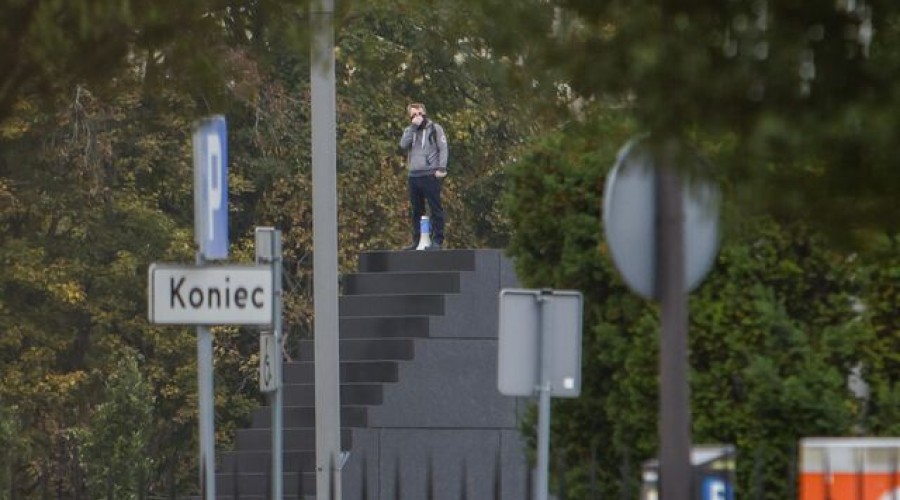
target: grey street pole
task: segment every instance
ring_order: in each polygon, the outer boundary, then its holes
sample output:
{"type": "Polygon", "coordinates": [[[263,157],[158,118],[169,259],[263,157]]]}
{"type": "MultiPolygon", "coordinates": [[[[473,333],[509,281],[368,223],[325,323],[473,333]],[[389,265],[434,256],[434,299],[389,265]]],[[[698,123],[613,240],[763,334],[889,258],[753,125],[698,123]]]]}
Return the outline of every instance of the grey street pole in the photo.
{"type": "Polygon", "coordinates": [[[314,347],[315,379],[316,473],[317,498],[322,500],[336,498],[332,496],[332,483],[333,471],[340,452],[338,290],[336,153],[336,130],[333,16],[334,0],[319,0],[310,5],[310,19],[313,38],[311,49],[311,76],[313,229],[314,347]]]}
{"type": "Polygon", "coordinates": [[[255,232],[256,262],[258,266],[269,265],[272,271],[272,301],[271,334],[260,331],[260,389],[268,395],[271,412],[271,500],[282,500],[283,496],[283,380],[282,373],[283,357],[282,344],[283,340],[282,323],[283,299],[282,276],[283,261],[282,254],[282,232],[272,227],[256,227],[255,232]],[[272,367],[270,372],[266,367],[272,367]]]}
{"type": "MultiPolygon", "coordinates": [[[[682,185],[675,166],[683,164],[678,140],[666,138],[656,152],[657,184],[655,256],[656,295],[660,303],[661,336],[660,341],[660,420],[659,424],[660,446],[660,498],[667,500],[689,500],[691,488],[690,462],[691,426],[688,374],[688,304],[686,286],[685,251],[684,236],[685,230],[682,185]]],[[[678,9],[677,0],[662,0],[661,5],[662,24],[661,51],[666,65],[678,64],[681,60],[676,44],[670,43],[677,38],[671,21],[678,9]]],[[[670,114],[663,130],[676,130],[670,114]]]]}
{"type": "Polygon", "coordinates": [[[685,289],[684,216],[682,204],[682,187],[678,176],[671,166],[676,164],[672,143],[668,143],[662,153],[662,167],[657,172],[657,243],[656,254],[657,292],[661,306],[660,373],[660,409],[659,432],[661,441],[660,460],[660,498],[667,500],[688,500],[690,492],[690,463],[691,425],[688,376],[687,295],[685,289]]]}
{"type": "Polygon", "coordinates": [[[273,332],[277,355],[273,358],[274,371],[277,387],[271,396],[272,456],[272,500],[279,500],[283,499],[283,372],[282,341],[283,337],[282,326],[282,306],[283,302],[282,277],[282,239],[280,230],[273,230],[272,235],[271,255],[273,274],[273,293],[274,297],[273,310],[273,332]]]}
{"type": "MultiPolygon", "coordinates": [[[[204,500],[214,500],[216,495],[215,490],[215,442],[214,419],[214,387],[213,364],[213,338],[209,327],[203,326],[197,326],[198,365],[199,435],[200,448],[199,452],[200,478],[201,492],[204,500]]],[[[203,266],[205,262],[202,254],[198,253],[196,259],[197,266],[203,266]]]]}
{"type": "Polygon", "coordinates": [[[549,361],[549,325],[553,324],[548,311],[549,300],[551,296],[547,291],[542,290],[538,298],[538,314],[539,342],[538,363],[540,384],[538,388],[539,394],[538,436],[537,463],[535,494],[536,500],[547,500],[549,487],[549,452],[551,408],[551,387],[549,361]]]}

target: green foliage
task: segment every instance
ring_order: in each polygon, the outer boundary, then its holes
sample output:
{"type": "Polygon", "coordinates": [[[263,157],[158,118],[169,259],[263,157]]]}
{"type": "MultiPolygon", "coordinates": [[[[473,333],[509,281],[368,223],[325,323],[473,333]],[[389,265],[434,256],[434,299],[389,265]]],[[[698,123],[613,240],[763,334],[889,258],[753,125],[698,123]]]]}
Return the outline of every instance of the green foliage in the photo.
{"type": "MultiPolygon", "coordinates": [[[[0,275],[0,323],[5,331],[1,366],[4,382],[0,398],[16,408],[26,447],[14,460],[19,491],[33,490],[50,470],[69,471],[57,477],[65,491],[75,491],[83,485],[78,437],[88,428],[96,406],[105,399],[105,382],[119,369],[119,360],[137,351],[150,360],[141,367],[144,379],[159,391],[161,413],[156,415],[152,426],[139,431],[152,434],[162,448],[179,447],[167,437],[192,423],[176,416],[196,377],[180,378],[174,373],[192,366],[190,336],[148,327],[146,323],[146,267],[153,260],[188,260],[191,256],[191,234],[178,226],[178,217],[168,216],[190,206],[188,157],[190,148],[183,128],[190,120],[163,112],[148,120],[144,109],[167,102],[184,106],[185,100],[171,95],[142,99],[136,81],[123,78],[114,94],[96,94],[77,86],[73,95],[61,95],[57,112],[42,112],[36,107],[3,129],[2,174],[5,200],[0,216],[4,236],[0,248],[5,270],[0,275]]],[[[148,485],[157,478],[147,476],[148,485]]]]}
{"type": "MultiPolygon", "coordinates": [[[[283,30],[307,10],[308,2],[304,0],[289,1],[201,0],[187,3],[174,1],[136,2],[124,0],[11,0],[0,3],[0,45],[7,48],[0,57],[0,124],[7,120],[24,98],[40,98],[50,103],[58,92],[66,92],[79,83],[97,90],[107,88],[124,74],[140,75],[149,90],[158,91],[180,85],[186,92],[193,93],[216,108],[228,101],[224,84],[228,71],[223,57],[228,46],[247,44],[266,45],[270,32],[283,30]]],[[[302,41],[296,37],[290,41],[303,48],[302,41]]]]}
{"type": "Polygon", "coordinates": [[[152,435],[154,404],[150,386],[144,379],[139,369],[138,361],[133,354],[126,353],[111,374],[106,384],[105,400],[93,412],[89,423],[80,437],[83,461],[87,475],[87,489],[92,498],[99,498],[111,495],[115,498],[138,498],[153,470],[153,457],[149,454],[152,435]]]}
{"type": "Polygon", "coordinates": [[[894,160],[898,155],[896,105],[900,79],[900,51],[896,50],[900,29],[900,5],[890,0],[850,2],[730,0],[597,2],[564,0],[507,2],[499,0],[465,0],[470,9],[460,10],[461,25],[475,24],[471,32],[499,57],[514,58],[540,82],[568,89],[573,104],[591,100],[632,107],[639,130],[663,137],[711,137],[735,143],[729,155],[716,163],[716,170],[743,191],[744,211],[795,217],[830,231],[834,243],[867,248],[884,228],[897,234],[897,222],[893,216],[900,179],[894,160]]]}
{"type": "Polygon", "coordinates": [[[900,255],[896,238],[892,240],[885,238],[880,248],[884,255],[873,265],[869,266],[864,278],[866,285],[859,297],[858,305],[863,311],[863,315],[872,326],[873,334],[862,360],[862,373],[864,378],[870,385],[872,397],[862,423],[863,430],[877,435],[896,436],[900,430],[898,425],[900,414],[900,354],[900,318],[897,313],[900,308],[900,255]]]}
{"type": "Polygon", "coordinates": [[[795,467],[793,450],[801,436],[846,435],[852,432],[862,409],[847,389],[847,377],[872,334],[852,310],[851,298],[858,288],[855,278],[859,267],[828,251],[821,238],[806,233],[794,224],[782,227],[767,220],[745,228],[746,236],[725,243],[713,273],[691,301],[691,355],[695,442],[727,442],[739,447],[738,477],[741,490],[749,493],[762,484],[768,498],[784,498],[793,487],[786,472],[795,467]]]}
{"type": "Polygon", "coordinates": [[[14,478],[18,471],[18,457],[23,454],[27,441],[22,438],[22,427],[16,407],[12,407],[5,404],[0,399],[0,449],[4,450],[0,454],[0,492],[10,491],[15,484],[14,478]]]}

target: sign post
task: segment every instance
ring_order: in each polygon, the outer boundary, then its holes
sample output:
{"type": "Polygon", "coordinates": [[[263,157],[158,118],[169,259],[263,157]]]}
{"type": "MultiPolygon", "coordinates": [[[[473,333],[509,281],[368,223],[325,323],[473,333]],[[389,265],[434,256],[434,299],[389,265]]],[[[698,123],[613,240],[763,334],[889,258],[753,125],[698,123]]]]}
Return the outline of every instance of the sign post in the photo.
{"type": "MultiPolygon", "coordinates": [[[[199,415],[200,466],[201,496],[204,500],[212,500],[216,499],[215,488],[215,441],[214,418],[214,366],[213,343],[212,334],[208,326],[197,326],[198,350],[198,393],[199,415]]],[[[202,265],[204,260],[198,255],[197,264],[202,265]]]]}
{"type": "MultiPolygon", "coordinates": [[[[199,247],[195,263],[202,267],[207,260],[228,259],[228,219],[227,130],[224,116],[215,116],[197,123],[193,134],[194,170],[195,237],[199,247]]],[[[213,357],[212,334],[207,326],[197,326],[198,346],[198,380],[201,493],[205,500],[215,500],[215,450],[213,357]]]]}
{"type": "Polygon", "coordinates": [[[273,304],[271,319],[272,329],[271,333],[263,332],[260,338],[261,343],[260,360],[260,390],[269,394],[271,411],[272,445],[272,499],[281,500],[283,496],[283,414],[282,359],[281,348],[283,340],[282,325],[282,252],[281,231],[268,227],[257,227],[255,231],[256,259],[257,264],[270,264],[272,272],[273,304]]]}
{"type": "Polygon", "coordinates": [[[666,500],[687,500],[691,485],[684,480],[690,470],[691,424],[688,373],[688,292],[699,284],[713,265],[718,249],[718,189],[699,178],[686,183],[675,170],[676,165],[685,160],[700,162],[672,140],[657,144],[634,139],[623,147],[605,185],[603,214],[605,234],[615,264],[627,285],[642,297],[659,301],[661,313],[659,372],[660,376],[660,491],[666,500]]]}
{"type": "Polygon", "coordinates": [[[539,397],[538,451],[535,492],[538,500],[548,499],[549,471],[549,450],[551,407],[551,396],[572,398],[580,396],[581,369],[582,294],[576,291],[504,289],[500,293],[500,313],[498,343],[498,388],[502,394],[513,396],[530,396],[537,392],[539,397]]]}
{"type": "Polygon", "coordinates": [[[193,133],[195,238],[198,247],[195,266],[153,263],[149,268],[148,317],[152,324],[197,325],[200,491],[202,500],[215,500],[215,455],[213,351],[212,325],[251,325],[272,328],[272,334],[261,337],[262,356],[268,363],[261,361],[261,389],[275,388],[273,408],[273,466],[277,472],[273,478],[273,498],[282,498],[281,447],[281,317],[282,313],[281,262],[281,233],[271,228],[257,228],[256,265],[209,265],[210,261],[227,260],[229,251],[228,226],[227,126],[223,116],[214,116],[196,123],[193,133]]]}

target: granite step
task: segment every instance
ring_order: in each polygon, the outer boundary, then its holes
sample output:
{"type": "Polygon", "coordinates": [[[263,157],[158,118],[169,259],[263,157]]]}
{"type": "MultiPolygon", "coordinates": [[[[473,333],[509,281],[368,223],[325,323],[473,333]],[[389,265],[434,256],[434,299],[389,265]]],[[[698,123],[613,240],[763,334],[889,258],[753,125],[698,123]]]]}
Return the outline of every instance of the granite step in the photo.
{"type": "Polygon", "coordinates": [[[376,272],[372,273],[356,273],[343,276],[343,292],[345,296],[354,295],[381,294],[427,294],[460,293],[460,272],[376,272]]]}
{"type": "Polygon", "coordinates": [[[442,271],[475,271],[476,251],[461,249],[459,250],[425,251],[383,251],[363,252],[359,258],[359,272],[401,272],[442,271]]]}
{"type": "Polygon", "coordinates": [[[396,337],[407,338],[423,338],[429,336],[430,328],[430,320],[428,316],[364,316],[340,318],[339,322],[340,338],[392,338],[396,337]]]}
{"type": "MultiPolygon", "coordinates": [[[[393,360],[409,360],[414,358],[414,340],[410,339],[341,339],[339,346],[341,361],[370,361],[393,360]]],[[[297,361],[306,362],[312,362],[314,357],[313,341],[300,341],[300,352],[297,361]]],[[[346,381],[342,377],[340,381],[346,381]]]]}
{"type": "MultiPolygon", "coordinates": [[[[232,474],[239,473],[269,473],[272,455],[270,450],[257,450],[255,451],[233,451],[224,453],[220,472],[232,474]]],[[[302,471],[311,471],[315,469],[315,450],[302,451],[294,450],[283,451],[282,460],[283,471],[297,472],[302,471]]]]}
{"type": "MultiPolygon", "coordinates": [[[[241,451],[258,451],[271,449],[271,429],[254,429],[237,429],[235,437],[235,449],[241,451]]],[[[283,428],[283,449],[294,451],[315,451],[315,430],[311,428],[287,428],[283,428]]],[[[352,434],[351,429],[341,428],[341,445],[349,450],[352,446],[352,434]]]]}
{"type": "MultiPolygon", "coordinates": [[[[383,383],[346,383],[342,381],[340,388],[340,400],[342,404],[351,406],[380,405],[383,400],[383,383]]],[[[283,402],[286,407],[312,407],[315,403],[315,384],[288,384],[284,385],[283,402]]]]}
{"type": "MultiPolygon", "coordinates": [[[[284,407],[282,414],[282,424],[284,428],[302,428],[315,426],[315,407],[284,407]]],[[[368,420],[367,408],[363,406],[354,406],[342,404],[340,410],[341,427],[365,427],[368,420]]],[[[271,429],[271,407],[256,408],[251,415],[251,429],[271,429]]]]}
{"type": "MultiPolygon", "coordinates": [[[[266,497],[270,491],[271,481],[268,473],[242,474],[237,475],[237,482],[235,476],[229,473],[221,473],[216,476],[216,497],[248,499],[253,495],[266,497]]],[[[294,472],[284,472],[282,486],[285,497],[301,495],[315,495],[316,489],[316,475],[314,471],[300,473],[294,472]]]]}
{"type": "MultiPolygon", "coordinates": [[[[363,383],[389,383],[398,381],[399,373],[399,366],[397,361],[387,360],[356,360],[352,361],[341,361],[339,366],[340,380],[342,384],[363,383]]],[[[283,364],[283,379],[286,384],[314,384],[315,378],[315,367],[311,359],[313,355],[311,351],[308,357],[310,361],[296,361],[283,364]]],[[[305,348],[312,351],[312,341],[305,348]]]]}
{"type": "Polygon", "coordinates": [[[445,296],[441,294],[422,295],[416,294],[408,294],[406,295],[363,295],[343,296],[339,298],[339,309],[341,318],[356,317],[415,316],[444,315],[445,296]]]}

